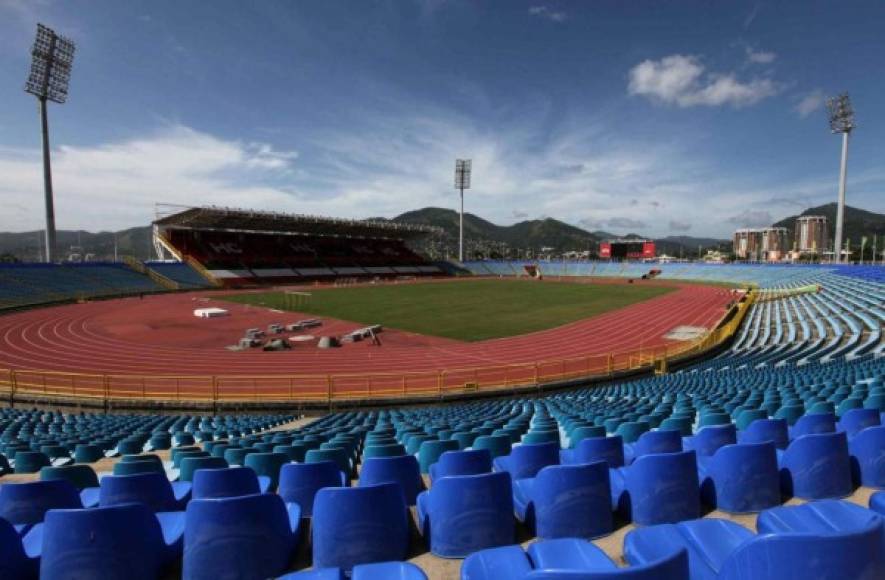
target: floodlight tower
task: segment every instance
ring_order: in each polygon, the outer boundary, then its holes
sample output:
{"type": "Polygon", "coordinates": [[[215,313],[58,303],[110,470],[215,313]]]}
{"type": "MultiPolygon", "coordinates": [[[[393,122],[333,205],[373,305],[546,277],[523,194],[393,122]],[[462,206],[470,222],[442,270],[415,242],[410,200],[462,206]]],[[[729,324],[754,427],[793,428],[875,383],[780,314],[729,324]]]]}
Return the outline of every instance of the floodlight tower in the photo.
{"type": "Polygon", "coordinates": [[[56,242],[55,222],[50,160],[50,150],[48,130],[47,101],[62,104],[66,101],[75,46],[71,40],[58,35],[51,29],[38,23],[36,36],[32,50],[32,59],[30,73],[24,90],[38,97],[42,129],[42,142],[46,220],[46,231],[45,256],[46,262],[52,262],[54,257],[56,242]]]}
{"type": "Polygon", "coordinates": [[[464,189],[470,189],[471,181],[471,169],[472,161],[469,159],[457,159],[455,169],[455,180],[454,182],[455,188],[460,190],[460,218],[459,241],[459,261],[464,262],[464,189]]]}
{"type": "Polygon", "coordinates": [[[853,110],[847,92],[827,100],[830,127],[832,133],[841,133],[843,138],[840,173],[839,195],[838,200],[834,246],[834,260],[838,263],[842,261],[841,253],[843,233],[847,172],[847,163],[849,136],[851,132],[855,127],[853,110]]]}

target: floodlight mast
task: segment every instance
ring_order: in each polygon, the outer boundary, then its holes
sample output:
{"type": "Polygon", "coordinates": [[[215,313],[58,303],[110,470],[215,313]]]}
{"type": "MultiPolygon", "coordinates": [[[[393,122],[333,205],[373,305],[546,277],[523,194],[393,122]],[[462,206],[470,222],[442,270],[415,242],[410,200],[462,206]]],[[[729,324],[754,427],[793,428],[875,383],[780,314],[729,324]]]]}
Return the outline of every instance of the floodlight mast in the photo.
{"type": "Polygon", "coordinates": [[[457,159],[455,169],[455,188],[460,190],[459,248],[459,261],[464,262],[464,190],[470,188],[471,184],[471,169],[472,161],[469,159],[457,159]]]}
{"type": "Polygon", "coordinates": [[[71,40],[58,35],[51,29],[39,23],[32,51],[32,59],[30,73],[24,90],[38,98],[41,121],[46,227],[45,261],[53,262],[56,246],[56,237],[48,126],[47,101],[62,104],[66,101],[75,46],[71,40]]]}
{"type": "Polygon", "coordinates": [[[840,171],[840,177],[834,246],[834,261],[839,264],[842,260],[842,246],[847,174],[847,163],[849,136],[851,132],[855,127],[853,110],[847,92],[827,100],[830,127],[832,133],[841,133],[843,138],[840,171]]]}

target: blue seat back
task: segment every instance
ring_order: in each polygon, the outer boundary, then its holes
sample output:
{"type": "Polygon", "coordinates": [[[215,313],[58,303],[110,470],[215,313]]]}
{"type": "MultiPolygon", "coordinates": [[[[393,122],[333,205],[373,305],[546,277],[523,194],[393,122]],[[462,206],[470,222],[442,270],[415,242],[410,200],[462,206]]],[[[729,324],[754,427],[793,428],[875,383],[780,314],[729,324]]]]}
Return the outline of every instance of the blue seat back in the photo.
{"type": "Polygon", "coordinates": [[[70,482],[63,480],[53,480],[22,483],[12,483],[0,484],[0,517],[10,523],[16,525],[34,524],[42,522],[47,511],[53,509],[61,509],[82,508],[82,503],[78,491],[70,482]]]}
{"type": "Polygon", "coordinates": [[[312,524],[313,564],[316,568],[337,567],[348,570],[359,564],[405,559],[408,551],[409,537],[407,509],[401,488],[397,484],[385,483],[372,486],[352,488],[323,488],[316,494],[312,524]]]}
{"type": "Polygon", "coordinates": [[[740,442],[753,443],[759,443],[770,441],[774,443],[777,448],[782,449],[786,448],[789,442],[788,426],[785,419],[757,419],[741,432],[740,437],[740,442]]]}
{"type": "Polygon", "coordinates": [[[302,515],[309,518],[312,514],[316,493],[321,489],[327,487],[338,487],[343,485],[342,473],[338,465],[332,461],[321,461],[323,462],[296,464],[291,462],[282,466],[277,493],[287,502],[297,503],[301,507],[302,515]]]}
{"type": "Polygon", "coordinates": [[[200,469],[194,473],[192,492],[193,499],[211,499],[233,497],[258,494],[260,490],[257,476],[251,468],[245,467],[231,467],[216,469],[200,469]]]}
{"type": "Polygon", "coordinates": [[[440,456],[447,451],[456,451],[460,448],[458,442],[454,440],[429,440],[421,443],[418,453],[419,465],[422,474],[428,474],[430,470],[431,465],[437,462],[440,456]]]}
{"type": "Polygon", "coordinates": [[[712,480],[703,483],[702,492],[711,504],[724,511],[735,513],[757,512],[780,504],[780,484],[775,443],[768,441],[760,443],[745,443],[722,446],[711,458],[709,474],[712,480]]]}
{"type": "Polygon", "coordinates": [[[851,438],[861,431],[866,428],[880,425],[880,418],[878,410],[874,409],[855,408],[845,412],[839,420],[837,426],[838,430],[843,431],[851,438]]]}
{"type": "Polygon", "coordinates": [[[107,507],[131,503],[137,503],[145,505],[153,512],[173,511],[177,504],[171,485],[165,474],[155,472],[120,476],[104,476],[101,481],[99,495],[99,506],[107,507]]]}
{"type": "Polygon", "coordinates": [[[610,481],[607,462],[601,461],[596,463],[564,466],[552,465],[541,469],[535,478],[531,493],[537,537],[545,539],[570,537],[591,538],[609,534],[613,528],[610,481]]]}
{"type": "Polygon", "coordinates": [[[495,463],[509,472],[513,480],[535,476],[543,467],[559,464],[559,447],[558,443],[546,442],[548,443],[525,444],[513,447],[509,455],[498,458],[495,463]]]}
{"type": "Polygon", "coordinates": [[[120,506],[73,510],[53,510],[47,513],[44,526],[40,570],[40,580],[66,580],[72,578],[72,570],[81,578],[101,578],[111,580],[154,580],[158,578],[163,564],[165,545],[160,526],[154,515],[144,505],[130,504],[120,506]]]}
{"type": "Polygon", "coordinates": [[[264,452],[247,455],[245,459],[245,466],[254,470],[257,475],[264,476],[270,478],[270,489],[275,490],[278,485],[280,471],[282,466],[290,462],[289,456],[285,453],[264,452]]]}
{"type": "Polygon", "coordinates": [[[885,425],[867,427],[849,440],[849,450],[851,463],[853,484],[876,488],[885,488],[885,425]]]}
{"type": "Polygon", "coordinates": [[[375,457],[367,459],[363,462],[358,485],[362,487],[384,483],[397,483],[401,488],[407,505],[415,505],[417,495],[424,488],[417,459],[409,455],[390,457],[375,457]]]}
{"type": "Polygon", "coordinates": [[[448,451],[442,454],[437,462],[431,466],[430,476],[434,480],[447,476],[472,475],[491,472],[492,460],[491,455],[487,449],[474,449],[461,451],[448,451]]]}
{"type": "Polygon", "coordinates": [[[208,499],[194,499],[187,505],[184,541],[183,578],[190,580],[225,578],[261,579],[278,576],[286,570],[297,541],[283,499],[274,494],[258,494],[237,497],[208,499]]]}
{"type": "Polygon", "coordinates": [[[723,446],[737,443],[737,430],[734,424],[729,423],[720,425],[713,425],[700,429],[691,439],[691,448],[694,449],[698,456],[713,456],[717,450],[723,446]]]}
{"type": "Polygon", "coordinates": [[[597,461],[606,461],[611,469],[624,466],[624,456],[623,441],[620,436],[615,435],[610,437],[589,438],[581,441],[578,445],[574,455],[576,463],[593,463],[597,461]]]}
{"type": "Polygon", "coordinates": [[[650,525],[676,522],[700,517],[700,494],[695,451],[684,451],[683,452],[646,455],[637,459],[626,471],[626,487],[632,521],[640,525],[650,525]]]}
{"type": "Polygon", "coordinates": [[[90,487],[98,487],[99,483],[95,471],[88,465],[78,464],[55,467],[43,467],[40,472],[40,477],[41,481],[57,480],[57,479],[66,480],[80,490],[90,487]]]}
{"type": "Polygon", "coordinates": [[[428,493],[426,511],[429,517],[429,526],[425,524],[424,535],[430,537],[431,551],[437,556],[462,558],[477,550],[513,543],[515,526],[510,474],[505,471],[486,474],[446,477],[437,481],[428,493]]]}
{"type": "Polygon", "coordinates": [[[836,428],[836,418],[834,414],[830,413],[808,413],[798,419],[791,429],[790,434],[793,439],[806,435],[812,434],[829,433],[835,432],[836,428]]]}
{"type": "Polygon", "coordinates": [[[222,458],[207,456],[187,456],[182,458],[180,465],[179,481],[191,482],[196,471],[203,469],[218,469],[228,467],[227,462],[222,458]]]}
{"type": "Polygon", "coordinates": [[[855,532],[823,535],[805,534],[788,534],[760,535],[743,544],[723,562],[718,579],[723,580],[742,580],[750,578],[831,578],[835,579],[852,578],[860,579],[885,577],[882,553],[882,526],[880,522],[877,527],[873,526],[855,532]]]}
{"type": "Polygon", "coordinates": [[[633,454],[634,458],[653,453],[669,453],[682,451],[682,439],[681,432],[676,430],[661,430],[657,431],[650,431],[642,434],[633,446],[633,454]]]}
{"type": "Polygon", "coordinates": [[[802,436],[794,440],[784,452],[781,461],[781,485],[786,494],[806,499],[818,499],[843,497],[852,492],[851,472],[846,433],[838,432],[802,436]]]}

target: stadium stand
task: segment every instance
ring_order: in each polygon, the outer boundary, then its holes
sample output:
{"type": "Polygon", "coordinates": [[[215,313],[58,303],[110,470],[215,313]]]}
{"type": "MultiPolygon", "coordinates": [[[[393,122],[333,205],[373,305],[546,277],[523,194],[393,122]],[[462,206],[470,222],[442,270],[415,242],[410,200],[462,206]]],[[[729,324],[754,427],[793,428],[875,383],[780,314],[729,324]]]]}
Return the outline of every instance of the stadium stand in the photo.
{"type": "Polygon", "coordinates": [[[94,297],[120,296],[164,291],[165,289],[143,274],[134,271],[124,264],[109,262],[92,263],[50,264],[0,264],[0,309],[94,297]]]}
{"type": "Polygon", "coordinates": [[[183,289],[188,289],[207,288],[212,286],[205,278],[190,265],[182,262],[147,261],[143,264],[148,268],[158,273],[175,282],[183,289]]]}
{"type": "MultiPolygon", "coordinates": [[[[770,293],[754,305],[730,348],[717,357],[665,374],[536,395],[444,405],[338,412],[293,426],[291,415],[230,415],[226,416],[74,414],[5,408],[0,415],[0,578],[62,578],[73,563],[108,578],[133,575],[103,563],[121,556],[144,563],[145,578],[180,569],[184,578],[219,577],[222,570],[236,570],[236,578],[427,578],[421,568],[403,561],[420,549],[453,561],[461,579],[556,577],[583,574],[607,578],[885,578],[885,491],[867,498],[861,492],[885,487],[885,359],[882,355],[883,287],[874,276],[854,276],[817,268],[741,267],[720,270],[735,280],[752,278],[770,293]],[[309,547],[315,569],[298,571],[310,562],[298,559],[299,545],[309,547]],[[724,519],[724,515],[754,517],[755,527],[724,519]],[[610,545],[615,544],[628,567],[618,567],[610,545]],[[410,516],[420,535],[408,535],[410,516]],[[537,541],[520,547],[526,533],[537,541]],[[83,536],[97,539],[85,547],[83,536]]],[[[620,264],[606,264],[602,272],[626,272],[620,264]]]]}
{"type": "Polygon", "coordinates": [[[211,208],[192,208],[154,221],[154,235],[156,243],[181,261],[195,260],[214,278],[227,286],[320,280],[338,277],[387,277],[436,275],[445,273],[440,266],[429,262],[406,245],[408,241],[434,232],[435,228],[378,221],[362,221],[211,208]]]}

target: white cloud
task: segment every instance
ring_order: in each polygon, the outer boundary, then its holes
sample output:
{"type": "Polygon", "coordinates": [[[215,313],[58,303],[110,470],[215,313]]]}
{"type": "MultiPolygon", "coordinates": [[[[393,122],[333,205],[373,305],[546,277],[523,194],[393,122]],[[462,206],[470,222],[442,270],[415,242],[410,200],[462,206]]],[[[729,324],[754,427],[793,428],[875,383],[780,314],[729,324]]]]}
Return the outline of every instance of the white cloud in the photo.
{"type": "Polygon", "coordinates": [[[795,106],[794,110],[802,119],[823,108],[825,102],[825,95],[820,89],[816,89],[803,96],[795,106]]]}
{"type": "Polygon", "coordinates": [[[733,73],[724,74],[707,72],[705,67],[697,56],[669,55],[660,60],[644,60],[629,71],[628,94],[643,96],[668,104],[674,104],[681,107],[730,105],[734,107],[742,107],[754,104],[779,92],[779,86],[769,78],[755,78],[745,81],[738,80],[733,73]]]}
{"type": "Polygon", "coordinates": [[[563,11],[558,11],[550,8],[544,5],[537,5],[529,8],[528,12],[530,15],[546,19],[555,22],[564,22],[567,18],[567,14],[563,11]]]}
{"type": "Polygon", "coordinates": [[[746,53],[748,62],[755,64],[771,64],[777,57],[776,53],[769,51],[756,50],[750,47],[746,47],[746,53]]]}
{"type": "MultiPolygon", "coordinates": [[[[148,137],[92,147],[62,146],[53,152],[53,176],[58,227],[94,229],[143,225],[151,221],[155,202],[182,204],[209,204],[266,208],[287,207],[294,210],[296,197],[282,189],[261,184],[270,176],[282,177],[290,173],[295,153],[276,150],[267,144],[228,141],[181,126],[170,126],[148,137]],[[244,180],[251,181],[246,185],[235,185],[244,180]]],[[[42,228],[42,166],[39,151],[0,149],[0,174],[5,175],[0,187],[0,199],[4,205],[17,206],[18,212],[0,214],[0,231],[42,228]]]]}

